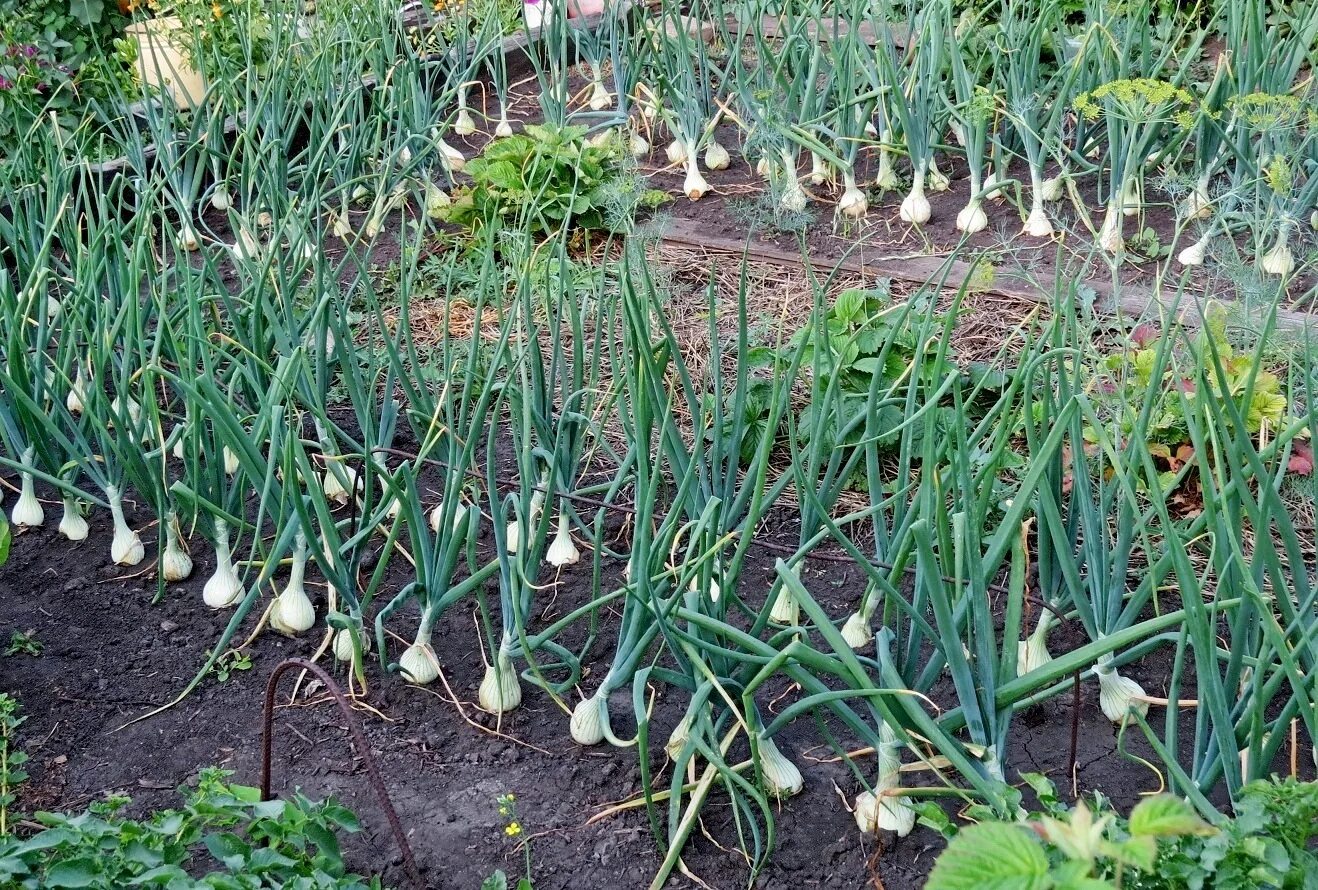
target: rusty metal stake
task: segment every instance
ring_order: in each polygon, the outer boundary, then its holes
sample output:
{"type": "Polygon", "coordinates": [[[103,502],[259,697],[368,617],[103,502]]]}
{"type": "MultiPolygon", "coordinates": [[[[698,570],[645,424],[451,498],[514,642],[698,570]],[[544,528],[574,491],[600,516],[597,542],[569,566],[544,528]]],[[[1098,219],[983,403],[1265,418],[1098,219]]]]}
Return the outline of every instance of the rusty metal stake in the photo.
{"type": "Polygon", "coordinates": [[[271,800],[271,766],[272,734],[275,697],[279,679],[290,668],[299,668],[311,672],[321,681],[338,706],[345,720],[354,746],[367,771],[369,782],[374,789],[399,846],[405,869],[412,884],[419,890],[424,890],[426,885],[419,873],[411,848],[360,726],[346,698],[332,677],[323,669],[310,661],[297,657],[284,660],[274,668],[267,683],[262,720],[262,760],[260,786],[261,800],[271,800]]]}

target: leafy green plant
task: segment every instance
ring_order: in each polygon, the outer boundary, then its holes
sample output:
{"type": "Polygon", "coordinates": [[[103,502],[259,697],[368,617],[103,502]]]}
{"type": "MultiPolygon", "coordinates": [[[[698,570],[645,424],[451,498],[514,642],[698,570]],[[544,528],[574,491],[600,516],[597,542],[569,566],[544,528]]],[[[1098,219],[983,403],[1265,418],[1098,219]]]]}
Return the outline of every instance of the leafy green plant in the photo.
{"type": "MultiPolygon", "coordinates": [[[[1203,328],[1183,350],[1169,360],[1160,357],[1161,334],[1152,324],[1140,324],[1130,333],[1127,346],[1106,356],[1099,367],[1094,388],[1097,402],[1117,441],[1125,442],[1137,428],[1142,428],[1151,454],[1165,463],[1164,482],[1173,479],[1182,465],[1194,457],[1186,411],[1208,412],[1207,402],[1223,410],[1228,403],[1237,406],[1248,434],[1257,436],[1265,425],[1273,431],[1287,423],[1288,400],[1277,375],[1260,367],[1256,354],[1238,351],[1227,338],[1223,317],[1212,313],[1203,328]],[[1146,425],[1139,422],[1145,398],[1151,388],[1157,391],[1146,425]],[[1210,367],[1214,353],[1221,363],[1223,374],[1197,375],[1196,368],[1210,367]]],[[[1088,425],[1083,436],[1091,445],[1100,439],[1097,428],[1088,425]]]]}
{"type": "MultiPolygon", "coordinates": [[[[523,133],[492,141],[479,156],[468,162],[464,170],[473,179],[470,187],[458,192],[444,214],[448,221],[475,228],[498,222],[513,223],[529,232],[547,233],[573,227],[600,229],[617,225],[616,213],[607,212],[618,204],[619,182],[625,178],[617,149],[613,145],[597,146],[585,141],[586,128],[570,126],[528,125],[523,133]]],[[[633,188],[635,204],[651,200],[648,193],[633,188]]]]}
{"type": "Polygon", "coordinates": [[[27,655],[34,657],[40,656],[45,646],[36,638],[34,632],[30,631],[25,632],[16,630],[12,632],[9,644],[4,652],[4,656],[27,655]]]}
{"type": "Polygon", "coordinates": [[[0,837],[0,884],[17,889],[35,888],[155,886],[173,888],[257,888],[310,887],[338,890],[378,890],[382,885],[378,877],[366,878],[347,872],[340,850],[339,833],[359,831],[359,824],[352,812],[331,800],[316,803],[297,793],[289,800],[260,801],[258,788],[226,783],[227,770],[203,769],[195,789],[185,791],[183,808],[159,810],[138,821],[119,815],[130,801],[122,796],[95,803],[80,814],[37,813],[33,818],[43,829],[30,837],[0,837]]]}
{"type": "Polygon", "coordinates": [[[1137,886],[1137,879],[1155,872],[1161,847],[1180,839],[1217,834],[1186,802],[1166,794],[1143,799],[1131,812],[1128,819],[1120,819],[1101,796],[1091,805],[1080,799],[1070,811],[1058,803],[1051,782],[1039,775],[1027,777],[1038,790],[1047,811],[1019,824],[987,820],[957,832],[934,866],[925,890],[967,890],[990,887],[1054,890],[1116,890],[1137,886]]]}
{"type": "Polygon", "coordinates": [[[228,681],[234,672],[249,671],[254,666],[249,653],[234,649],[224,652],[216,659],[211,671],[218,681],[222,683],[228,681]]]}
{"type": "MultiPolygon", "coordinates": [[[[18,701],[7,693],[0,693],[0,839],[8,834],[8,812],[15,799],[14,788],[29,777],[22,767],[27,760],[27,754],[15,747],[15,736],[17,729],[26,718],[20,715],[18,701]]],[[[0,863],[0,873],[4,869],[0,863]]]]}

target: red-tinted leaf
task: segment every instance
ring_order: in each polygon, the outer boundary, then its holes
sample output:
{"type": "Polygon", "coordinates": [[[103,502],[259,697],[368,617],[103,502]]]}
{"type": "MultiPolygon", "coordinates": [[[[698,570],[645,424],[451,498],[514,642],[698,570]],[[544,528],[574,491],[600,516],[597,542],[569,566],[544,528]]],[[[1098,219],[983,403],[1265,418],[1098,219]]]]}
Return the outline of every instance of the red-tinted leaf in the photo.
{"type": "Polygon", "coordinates": [[[1156,326],[1150,323],[1143,323],[1133,329],[1130,336],[1132,341],[1137,347],[1142,348],[1157,340],[1160,335],[1156,326]]]}
{"type": "Polygon", "coordinates": [[[1314,461],[1312,447],[1310,443],[1303,441],[1297,440],[1292,443],[1292,451],[1287,468],[1289,472],[1303,476],[1311,476],[1314,470],[1314,461]]]}

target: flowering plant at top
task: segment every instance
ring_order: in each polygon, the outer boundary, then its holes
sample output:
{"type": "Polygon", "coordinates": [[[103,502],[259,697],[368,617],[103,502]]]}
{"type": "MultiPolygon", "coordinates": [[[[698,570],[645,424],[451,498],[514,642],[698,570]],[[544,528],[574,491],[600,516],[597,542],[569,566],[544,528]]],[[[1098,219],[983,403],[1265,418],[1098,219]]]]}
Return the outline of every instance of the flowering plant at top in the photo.
{"type": "Polygon", "coordinates": [[[1143,170],[1165,156],[1192,127],[1194,100],[1189,92],[1168,82],[1150,78],[1127,78],[1108,82],[1079,95],[1075,101],[1076,110],[1090,121],[1103,120],[1107,128],[1110,153],[1107,162],[1109,178],[1104,221],[1099,237],[1100,246],[1110,253],[1118,253],[1124,249],[1121,227],[1121,217],[1139,214],[1142,198],[1143,170]]]}

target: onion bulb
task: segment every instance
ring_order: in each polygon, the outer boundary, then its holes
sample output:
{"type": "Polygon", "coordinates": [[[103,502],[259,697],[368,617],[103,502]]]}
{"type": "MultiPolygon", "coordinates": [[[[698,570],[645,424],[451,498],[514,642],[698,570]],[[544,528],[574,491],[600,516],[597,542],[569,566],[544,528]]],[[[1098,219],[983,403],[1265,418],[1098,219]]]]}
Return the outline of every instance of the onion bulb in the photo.
{"type": "Polygon", "coordinates": [[[239,261],[249,261],[257,259],[260,253],[260,242],[247,229],[240,224],[238,230],[235,241],[231,247],[231,251],[235,259],[239,261]]]}
{"type": "Polygon", "coordinates": [[[1041,187],[1040,193],[1042,198],[1045,202],[1052,203],[1061,200],[1064,190],[1062,176],[1055,176],[1044,180],[1041,187]]]}
{"type": "Polygon", "coordinates": [[[1278,238],[1274,246],[1263,257],[1259,263],[1260,270],[1266,274],[1280,276],[1288,275],[1293,271],[1295,264],[1292,252],[1288,245],[1286,236],[1283,232],[1278,238]]]}
{"type": "Polygon", "coordinates": [[[858,188],[853,172],[847,171],[843,175],[845,188],[838,205],[839,211],[845,218],[856,219],[863,217],[868,211],[868,201],[865,193],[858,188]]]}
{"type": "MultiPolygon", "coordinates": [[[[347,662],[354,660],[355,654],[354,650],[353,633],[347,627],[337,631],[334,636],[332,648],[335,657],[338,661],[347,662]]],[[[370,638],[359,630],[357,635],[360,640],[363,653],[370,650],[370,638]]]]}
{"type": "Polygon", "coordinates": [[[933,158],[930,158],[927,174],[927,185],[929,190],[935,192],[947,191],[950,187],[950,179],[939,171],[933,158]]]}
{"type": "Polygon", "coordinates": [[[1188,220],[1197,219],[1205,219],[1212,215],[1213,211],[1211,198],[1208,192],[1208,183],[1204,180],[1200,180],[1187,196],[1178,209],[1181,217],[1188,220]]]}
{"type": "Polygon", "coordinates": [[[279,631],[292,635],[308,631],[315,623],[315,609],[305,589],[305,571],[308,559],[307,544],[304,534],[298,530],[288,583],[276,599],[271,616],[271,622],[279,631]]]}
{"type": "MultiPolygon", "coordinates": [[[[11,520],[16,527],[40,527],[44,521],[44,511],[34,492],[34,481],[31,472],[21,472],[21,482],[20,495],[11,514],[11,520]]],[[[34,457],[34,446],[28,446],[23,455],[23,464],[29,467],[34,457]]]]}
{"type": "Polygon", "coordinates": [[[1189,267],[1202,265],[1206,257],[1206,252],[1209,234],[1205,233],[1202,237],[1182,250],[1177,257],[1177,261],[1183,266],[1189,267]]]}
{"type": "Polygon", "coordinates": [[[1117,212],[1116,206],[1110,204],[1105,213],[1105,219],[1098,236],[1099,247],[1108,253],[1117,254],[1124,250],[1125,245],[1122,231],[1121,214],[1117,212]]]}
{"type": "Polygon", "coordinates": [[[897,176],[893,162],[892,154],[885,148],[880,148],[879,155],[878,170],[875,181],[876,187],[883,191],[896,190],[900,185],[900,181],[897,176]]]}
{"type": "Polygon", "coordinates": [[[665,150],[666,156],[669,162],[674,165],[681,164],[685,164],[688,156],[688,151],[685,141],[681,139],[675,139],[668,144],[665,150]]]}
{"type": "Polygon", "coordinates": [[[1050,220],[1045,210],[1042,196],[1039,191],[1035,191],[1031,210],[1023,229],[1024,233],[1030,237],[1045,238],[1050,238],[1054,236],[1054,230],[1050,220]]]}
{"type": "Polygon", "coordinates": [[[520,704],[522,696],[519,677],[510,658],[501,646],[494,663],[488,666],[478,689],[478,704],[482,709],[495,714],[501,714],[514,709],[520,704]]]}
{"type": "Polygon", "coordinates": [[[507,117],[506,109],[501,108],[500,113],[500,117],[495,128],[494,133],[494,138],[506,138],[512,136],[514,132],[510,122],[507,117]]]}
{"type": "Polygon", "coordinates": [[[456,134],[464,137],[469,136],[475,133],[477,128],[473,118],[466,106],[465,99],[465,88],[459,96],[459,106],[453,129],[456,134]]]}
{"type": "Polygon", "coordinates": [[[353,233],[349,220],[348,212],[345,207],[341,212],[337,213],[331,212],[331,231],[334,236],[342,240],[347,240],[351,238],[353,233]]]}
{"type": "Polygon", "coordinates": [[[514,519],[506,525],[506,547],[508,554],[512,555],[518,552],[521,543],[520,524],[518,520],[514,519]]]}
{"type": "Polygon", "coordinates": [[[872,638],[872,633],[870,627],[869,617],[861,611],[857,611],[848,617],[841,630],[841,635],[844,641],[853,650],[861,650],[868,646],[872,638]]]}
{"type": "Polygon", "coordinates": [[[803,779],[799,770],[792,761],[780,752],[773,740],[761,734],[758,739],[759,763],[760,771],[763,777],[765,788],[772,796],[780,798],[792,796],[801,791],[803,787],[803,779]]]}
{"type": "Polygon", "coordinates": [[[704,160],[706,168],[710,170],[726,170],[730,164],[730,154],[716,139],[711,138],[705,147],[704,160]]]}
{"type": "Polygon", "coordinates": [[[203,587],[203,600],[207,606],[213,609],[227,608],[237,602],[243,592],[243,585],[237,574],[231,555],[228,526],[224,520],[215,520],[216,539],[215,543],[216,559],[216,569],[203,587]]]}
{"type": "Polygon", "coordinates": [[[83,410],[86,397],[86,384],[81,363],[78,363],[71,386],[66,398],[66,408],[72,414],[80,414],[83,410]]]}
{"type": "Polygon", "coordinates": [[[827,181],[831,181],[832,177],[832,170],[820,154],[811,152],[811,170],[807,177],[809,182],[813,185],[820,185],[827,181]]]}
{"type": "Polygon", "coordinates": [[[120,493],[116,486],[108,486],[105,491],[111,511],[114,531],[111,546],[111,558],[116,565],[135,566],[144,558],[144,549],[142,541],[136,532],[128,526],[124,518],[120,493]]]}
{"type": "Polygon", "coordinates": [[[1121,675],[1111,665],[1111,655],[1105,655],[1100,658],[1094,669],[1099,682],[1100,692],[1100,706],[1105,716],[1114,723],[1123,723],[1132,711],[1142,716],[1148,712],[1148,702],[1142,700],[1145,691],[1136,681],[1121,675]]]}
{"type": "Polygon", "coordinates": [[[1130,180],[1122,188],[1121,197],[1122,213],[1128,217],[1133,217],[1139,214],[1141,206],[1140,190],[1135,180],[1130,180]]]}
{"type": "Polygon", "coordinates": [[[899,216],[903,221],[917,225],[922,225],[928,222],[931,216],[931,208],[924,191],[924,176],[922,171],[917,169],[910,192],[900,205],[899,216]]]}
{"type": "Polygon", "coordinates": [[[1018,676],[1027,674],[1043,666],[1051,661],[1052,657],[1047,648],[1047,637],[1052,621],[1051,612],[1044,610],[1040,617],[1035,630],[1023,641],[1018,642],[1016,671],[1018,676]]]}
{"type": "Polygon", "coordinates": [[[547,551],[545,559],[548,564],[557,567],[578,563],[580,556],[579,551],[572,539],[570,532],[570,525],[566,512],[560,511],[558,518],[556,534],[547,551]]]}
{"type": "Polygon", "coordinates": [[[186,579],[192,574],[193,562],[187,550],[182,546],[177,516],[171,510],[165,521],[166,542],[160,565],[161,575],[166,582],[175,583],[186,579]]]}
{"type": "Polygon", "coordinates": [[[466,159],[462,152],[450,145],[442,139],[439,139],[438,144],[442,159],[449,169],[455,172],[459,172],[464,168],[466,159]]]}
{"type": "Polygon", "coordinates": [[[222,458],[224,473],[229,476],[235,475],[241,466],[237,454],[226,445],[222,449],[222,458]]]}
{"type": "Polygon", "coordinates": [[[674,728],[665,744],[665,753],[669,759],[675,761],[679,758],[689,739],[691,724],[691,714],[689,710],[682,717],[674,728]]]}
{"type": "Polygon", "coordinates": [[[76,500],[66,494],[63,499],[63,514],[58,528],[59,532],[72,542],[80,542],[87,538],[89,530],[88,524],[76,500]]]}
{"type": "Polygon", "coordinates": [[[423,619],[412,644],[404,651],[399,661],[399,670],[407,681],[420,685],[425,685],[437,679],[439,672],[438,659],[430,643],[431,629],[427,621],[423,619]]]}
{"type": "Polygon", "coordinates": [[[588,104],[591,109],[595,111],[601,111],[610,107],[613,102],[613,96],[601,80],[597,78],[594,81],[588,104]]]}
{"type": "Polygon", "coordinates": [[[704,196],[709,189],[709,185],[701,173],[693,151],[688,151],[686,158],[686,176],[684,181],[683,190],[687,197],[692,201],[697,201],[704,196]]]}
{"type": "Polygon", "coordinates": [[[968,234],[973,234],[983,230],[988,226],[988,218],[982,206],[982,201],[977,198],[971,198],[970,202],[958,213],[955,224],[957,229],[968,234]]]}
{"type": "Polygon", "coordinates": [[[853,812],[858,827],[864,834],[876,834],[879,829],[892,831],[902,838],[913,830],[917,816],[907,797],[891,795],[892,790],[900,788],[900,757],[895,733],[884,723],[881,728],[878,755],[878,778],[873,791],[862,792],[854,801],[853,812]]]}
{"type": "Polygon", "coordinates": [[[987,200],[998,202],[1003,200],[1003,193],[999,186],[1000,179],[998,175],[997,170],[995,168],[990,169],[982,185],[982,190],[985,194],[987,200]]]}
{"type": "Polygon", "coordinates": [[[799,615],[800,609],[799,604],[789,590],[785,587],[779,590],[772,607],[770,616],[772,620],[780,624],[789,625],[795,625],[799,623],[799,615]]]}
{"type": "Polygon", "coordinates": [[[212,208],[220,212],[227,212],[232,206],[231,198],[225,183],[218,183],[212,193],[210,201],[212,208]]]}
{"type": "MultiPolygon", "coordinates": [[[[440,524],[442,520],[444,509],[443,502],[435,506],[430,512],[428,519],[431,530],[437,534],[440,532],[440,524]]],[[[456,531],[460,526],[466,514],[468,508],[460,500],[454,512],[452,523],[452,529],[456,531]]]]}
{"type": "Polygon", "coordinates": [[[629,142],[629,150],[634,158],[640,158],[646,156],[650,152],[651,146],[647,139],[638,131],[632,131],[629,142]]]}
{"type": "Polygon", "coordinates": [[[593,696],[581,701],[575,706],[570,719],[570,732],[574,741],[583,746],[592,746],[600,743],[604,740],[603,713],[607,708],[609,702],[604,694],[605,685],[593,696]]]}
{"type": "Polygon", "coordinates": [[[190,252],[196,251],[200,245],[200,240],[195,228],[187,219],[181,219],[177,241],[178,245],[184,250],[190,252]]]}
{"type": "Polygon", "coordinates": [[[338,461],[329,461],[327,465],[323,485],[323,494],[332,502],[339,505],[344,505],[348,502],[350,490],[356,488],[356,472],[349,466],[338,461]]]}

